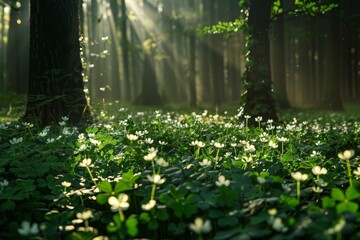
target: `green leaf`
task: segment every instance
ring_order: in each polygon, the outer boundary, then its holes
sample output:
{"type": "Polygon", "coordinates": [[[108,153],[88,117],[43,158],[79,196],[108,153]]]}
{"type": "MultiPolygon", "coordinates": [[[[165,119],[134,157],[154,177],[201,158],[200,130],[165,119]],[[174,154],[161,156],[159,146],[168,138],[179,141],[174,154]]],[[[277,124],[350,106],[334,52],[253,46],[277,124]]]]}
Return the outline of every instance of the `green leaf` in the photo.
{"type": "Polygon", "coordinates": [[[93,128],[87,128],[85,131],[88,133],[94,133],[98,132],[99,129],[95,127],[93,128]]]}
{"type": "Polygon", "coordinates": [[[107,193],[111,194],[113,190],[112,187],[111,183],[106,180],[105,180],[101,182],[100,182],[97,187],[102,191],[107,193]]]}
{"type": "Polygon", "coordinates": [[[356,189],[350,186],[350,188],[349,186],[346,190],[345,196],[346,194],[346,199],[350,201],[359,198],[360,194],[358,193],[356,189]]]}
{"type": "Polygon", "coordinates": [[[169,206],[170,206],[170,207],[174,212],[175,216],[180,218],[180,216],[181,218],[184,212],[183,205],[182,207],[181,203],[174,201],[172,202],[171,202],[169,206]]]}
{"type": "Polygon", "coordinates": [[[239,221],[236,217],[232,216],[225,216],[227,217],[220,218],[217,222],[220,227],[231,227],[236,226],[239,222],[239,221]]]}
{"type": "Polygon", "coordinates": [[[1,204],[0,206],[0,210],[1,212],[6,211],[12,211],[14,210],[16,206],[14,202],[9,200],[7,200],[7,201],[1,204]]]}
{"type": "Polygon", "coordinates": [[[114,190],[115,193],[125,192],[124,191],[132,189],[133,184],[129,182],[125,182],[121,180],[120,181],[116,183],[114,190]]]}
{"type": "Polygon", "coordinates": [[[109,196],[108,194],[105,194],[101,193],[103,194],[98,194],[96,197],[96,201],[101,205],[103,205],[107,203],[109,196]]]}
{"type": "Polygon", "coordinates": [[[335,200],[327,196],[323,198],[322,199],[322,207],[325,208],[331,208],[335,206],[335,200]]]}
{"type": "Polygon", "coordinates": [[[142,212],[140,215],[140,219],[145,222],[147,223],[148,222],[151,220],[150,214],[146,212],[142,212]]]}
{"type": "Polygon", "coordinates": [[[184,212],[185,216],[189,218],[194,215],[197,211],[197,209],[196,205],[192,204],[186,204],[184,207],[184,212]]]}
{"type": "Polygon", "coordinates": [[[131,237],[135,237],[138,233],[138,227],[137,229],[138,221],[136,218],[132,217],[126,220],[125,224],[127,228],[127,232],[131,237]]]}
{"type": "Polygon", "coordinates": [[[331,197],[336,200],[340,201],[344,201],[346,199],[344,194],[341,190],[337,188],[333,188],[331,192],[331,197]]]}
{"type": "Polygon", "coordinates": [[[148,228],[151,230],[155,230],[158,229],[159,225],[157,220],[153,220],[148,224],[148,228]]]}
{"type": "Polygon", "coordinates": [[[357,204],[353,202],[349,202],[345,201],[346,202],[342,202],[337,205],[336,206],[336,210],[338,214],[340,214],[344,212],[349,212],[356,213],[358,209],[358,204],[357,204]]]}
{"type": "Polygon", "coordinates": [[[217,199],[218,203],[222,206],[231,207],[235,204],[235,200],[237,196],[237,191],[234,189],[230,189],[223,186],[221,186],[220,188],[219,186],[220,194],[217,195],[217,199]]]}
{"type": "Polygon", "coordinates": [[[171,194],[173,198],[177,201],[179,201],[183,199],[188,191],[187,189],[182,187],[176,188],[173,186],[171,186],[170,191],[171,194]]]}
{"type": "Polygon", "coordinates": [[[281,195],[280,198],[280,202],[285,203],[289,206],[292,207],[296,207],[299,203],[298,199],[294,197],[292,197],[285,195],[281,195]]]}
{"type": "Polygon", "coordinates": [[[162,221],[167,221],[165,220],[169,219],[169,215],[166,208],[162,208],[158,210],[156,216],[156,218],[162,221]]]}
{"type": "Polygon", "coordinates": [[[199,202],[201,199],[198,195],[194,194],[189,194],[186,198],[184,202],[186,204],[193,204],[199,202]]]}
{"type": "Polygon", "coordinates": [[[134,175],[132,170],[130,170],[127,172],[122,174],[122,179],[125,181],[132,181],[134,175]]]}
{"type": "Polygon", "coordinates": [[[107,232],[112,233],[114,233],[118,231],[119,226],[115,225],[117,224],[110,223],[106,226],[107,232]]]}
{"type": "MultiPolygon", "coordinates": [[[[231,229],[223,231],[218,231],[215,236],[214,239],[215,240],[223,240],[232,239],[233,236],[242,232],[243,231],[242,227],[236,227],[231,229]]],[[[236,239],[238,239],[237,237],[236,239]]],[[[250,239],[249,237],[248,239],[250,239]]]]}
{"type": "Polygon", "coordinates": [[[257,225],[267,221],[269,217],[269,216],[267,212],[262,212],[257,215],[251,217],[250,220],[251,225],[257,225]]]}
{"type": "Polygon", "coordinates": [[[168,205],[175,200],[172,198],[167,194],[164,193],[159,196],[159,200],[160,202],[165,204],[168,205]]]}
{"type": "Polygon", "coordinates": [[[168,231],[172,233],[174,235],[183,235],[187,226],[185,223],[179,223],[178,225],[174,223],[170,223],[168,227],[168,231]]]}
{"type": "Polygon", "coordinates": [[[96,234],[95,233],[90,231],[86,232],[82,232],[78,231],[79,232],[74,232],[68,237],[67,238],[67,239],[72,240],[79,240],[88,239],[92,239],[94,238],[96,234]]]}
{"type": "Polygon", "coordinates": [[[221,211],[216,209],[210,209],[208,213],[209,218],[214,219],[220,218],[220,217],[224,216],[224,212],[221,211]]]}

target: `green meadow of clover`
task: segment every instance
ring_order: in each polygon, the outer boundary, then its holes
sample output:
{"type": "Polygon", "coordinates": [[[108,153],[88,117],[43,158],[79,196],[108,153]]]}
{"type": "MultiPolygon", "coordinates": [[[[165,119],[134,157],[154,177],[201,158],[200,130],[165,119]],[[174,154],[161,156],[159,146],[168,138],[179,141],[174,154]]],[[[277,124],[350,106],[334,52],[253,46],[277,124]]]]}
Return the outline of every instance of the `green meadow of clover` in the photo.
{"type": "Polygon", "coordinates": [[[13,123],[1,122],[0,127],[0,239],[243,239],[360,239],[360,157],[360,121],[355,117],[335,114],[316,117],[309,115],[282,115],[282,124],[276,125],[270,121],[263,122],[261,116],[243,116],[240,111],[234,114],[213,115],[207,112],[187,114],[183,113],[155,111],[135,112],[121,107],[115,116],[104,113],[90,126],[76,128],[68,125],[66,116],[57,127],[36,128],[28,123],[13,123]],[[248,117],[256,117],[257,127],[247,128],[248,117]]]}

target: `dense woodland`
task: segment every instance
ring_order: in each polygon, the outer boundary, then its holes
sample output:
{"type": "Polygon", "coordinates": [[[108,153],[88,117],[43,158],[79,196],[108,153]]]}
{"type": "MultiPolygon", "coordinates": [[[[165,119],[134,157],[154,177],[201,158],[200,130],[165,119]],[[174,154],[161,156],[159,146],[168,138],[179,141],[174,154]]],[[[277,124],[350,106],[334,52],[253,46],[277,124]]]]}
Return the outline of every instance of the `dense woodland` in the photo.
{"type": "Polygon", "coordinates": [[[214,240],[291,240],[295,239],[346,240],[360,240],[360,110],[360,0],[99,0],[0,0],[0,239],[52,240],[56,239],[79,240],[165,239],[214,240]]]}
{"type": "MultiPolygon", "coordinates": [[[[219,22],[233,22],[246,16],[246,9],[240,9],[239,1],[235,0],[120,0],[82,0],[80,22],[81,44],[84,82],[91,102],[100,101],[156,105],[167,104],[184,104],[193,106],[205,104],[216,106],[227,103],[239,103],[243,88],[243,82],[246,65],[246,30],[234,28],[230,34],[198,34],[201,27],[214,25],[219,22]]],[[[280,9],[273,7],[268,26],[271,67],[271,75],[275,96],[280,107],[298,106],[303,107],[326,107],[332,109],[342,109],[342,102],[360,102],[360,32],[360,1],[338,1],[339,7],[328,12],[305,12],[294,1],[284,0],[280,9]]],[[[20,10],[4,5],[0,6],[1,23],[0,56],[0,93],[26,94],[28,89],[29,55],[29,36],[30,0],[21,0],[20,10]]],[[[57,27],[49,24],[44,27],[51,29],[57,27]]],[[[327,4],[331,1],[321,1],[321,4],[327,4]]],[[[49,42],[47,47],[52,47],[53,43],[49,42]]]]}

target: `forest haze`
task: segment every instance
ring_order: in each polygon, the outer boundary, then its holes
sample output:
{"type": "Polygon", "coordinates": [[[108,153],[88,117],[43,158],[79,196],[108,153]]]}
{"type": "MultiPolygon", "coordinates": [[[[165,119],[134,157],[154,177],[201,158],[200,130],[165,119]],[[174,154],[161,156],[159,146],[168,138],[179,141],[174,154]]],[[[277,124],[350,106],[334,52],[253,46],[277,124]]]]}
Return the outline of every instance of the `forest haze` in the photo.
{"type": "Polygon", "coordinates": [[[277,240],[310,239],[325,240],[360,239],[360,0],[0,0],[0,239],[51,240],[55,239],[82,240],[166,239],[171,240],[277,240]]]}
{"type": "MultiPolygon", "coordinates": [[[[233,22],[237,19],[244,19],[247,10],[241,6],[237,0],[83,0],[80,13],[81,48],[85,89],[91,103],[97,101],[144,104],[148,105],[177,104],[195,106],[202,104],[216,106],[231,103],[239,104],[244,87],[243,79],[246,68],[247,29],[229,29],[230,33],[216,34],[197,34],[203,27],[214,25],[220,22],[233,22]]],[[[308,7],[298,3],[312,1],[274,1],[268,27],[272,84],[278,107],[322,107],[339,110],[344,102],[360,102],[360,1],[320,1],[320,6],[335,2],[339,6],[327,12],[316,11],[311,12],[308,7]]],[[[21,8],[17,10],[5,5],[0,5],[0,94],[26,94],[28,90],[30,0],[20,0],[21,8]]]]}

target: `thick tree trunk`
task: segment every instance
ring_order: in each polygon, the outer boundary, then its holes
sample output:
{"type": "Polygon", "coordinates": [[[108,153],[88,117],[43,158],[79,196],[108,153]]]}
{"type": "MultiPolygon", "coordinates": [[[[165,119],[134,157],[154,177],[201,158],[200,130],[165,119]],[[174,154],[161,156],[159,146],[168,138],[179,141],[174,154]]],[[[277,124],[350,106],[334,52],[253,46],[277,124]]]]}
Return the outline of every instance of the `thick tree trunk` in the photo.
{"type": "MultiPolygon", "coordinates": [[[[207,103],[211,102],[212,96],[211,82],[210,67],[210,36],[208,35],[203,35],[200,39],[201,44],[200,47],[200,54],[199,58],[200,64],[199,64],[201,87],[201,102],[203,103],[207,103]]],[[[210,1],[208,0],[202,0],[202,9],[203,25],[209,25],[211,24],[209,20],[210,16],[209,10],[210,6],[210,1]]]]}
{"type": "Polygon", "coordinates": [[[250,8],[248,22],[249,33],[250,37],[248,58],[251,64],[247,69],[246,76],[246,84],[245,103],[244,114],[252,116],[252,122],[256,116],[262,116],[265,121],[271,119],[277,121],[277,117],[271,85],[271,79],[269,49],[269,39],[268,32],[270,20],[271,1],[254,0],[250,0],[250,8]]]}
{"type": "MultiPolygon", "coordinates": [[[[210,59],[212,87],[213,93],[212,92],[213,100],[213,107],[218,110],[223,101],[225,95],[224,66],[224,47],[223,45],[224,41],[222,36],[216,34],[211,36],[210,41],[210,59]]],[[[220,21],[222,16],[216,13],[217,11],[221,12],[221,8],[223,10],[221,3],[213,0],[209,10],[211,19],[216,19],[220,21]]],[[[217,24],[215,22],[211,24],[217,24]]]]}
{"type": "Polygon", "coordinates": [[[327,31],[327,33],[324,37],[324,57],[323,61],[324,65],[324,70],[323,74],[324,80],[324,92],[322,106],[327,110],[332,110],[339,111],[343,110],[342,99],[341,101],[340,78],[340,52],[338,47],[340,43],[339,26],[339,19],[335,14],[328,16],[330,17],[323,21],[326,21],[323,26],[327,31]]]}
{"type": "MultiPolygon", "coordinates": [[[[189,86],[190,102],[190,106],[192,107],[196,107],[197,103],[197,99],[196,78],[196,44],[195,31],[196,30],[191,27],[190,27],[187,33],[188,37],[188,41],[189,47],[188,46],[189,54],[189,86]]],[[[189,0],[189,11],[192,11],[195,15],[195,4],[194,0],[189,0]]],[[[197,24],[194,22],[190,22],[190,24],[197,24]]]]}
{"type": "MultiPolygon", "coordinates": [[[[4,40],[4,38],[0,38],[0,93],[6,93],[8,90],[6,74],[4,72],[6,61],[6,44],[4,40]]],[[[5,12],[4,8],[0,7],[0,22],[3,26],[4,25],[5,21],[5,16],[4,18],[5,12]]],[[[0,36],[5,36],[5,28],[3,27],[0,30],[0,36]]]]}
{"type": "Polygon", "coordinates": [[[272,77],[271,78],[273,82],[275,94],[279,108],[286,109],[290,108],[290,105],[287,94],[286,82],[285,59],[284,22],[284,17],[282,14],[277,20],[272,23],[271,40],[270,42],[271,46],[270,50],[271,52],[271,73],[272,77]]]}
{"type": "Polygon", "coordinates": [[[162,105],[162,100],[158,92],[158,87],[155,70],[153,53],[145,52],[144,57],[144,63],[142,85],[142,90],[140,96],[135,100],[135,104],[151,106],[158,106],[162,105]]]}
{"type": "Polygon", "coordinates": [[[29,24],[29,4],[28,0],[20,0],[21,6],[20,10],[11,9],[10,16],[10,26],[8,36],[9,40],[7,50],[7,77],[9,84],[9,91],[18,94],[27,94],[27,81],[29,65],[29,30],[28,32],[29,24]]]}
{"type": "Polygon", "coordinates": [[[69,117],[69,122],[75,124],[90,117],[90,112],[87,105],[83,88],[82,68],[80,56],[79,29],[79,13],[80,1],[46,0],[48,1],[36,0],[31,0],[30,35],[30,42],[29,85],[28,100],[24,120],[29,121],[37,121],[41,126],[48,125],[59,122],[63,116],[69,117]]]}

